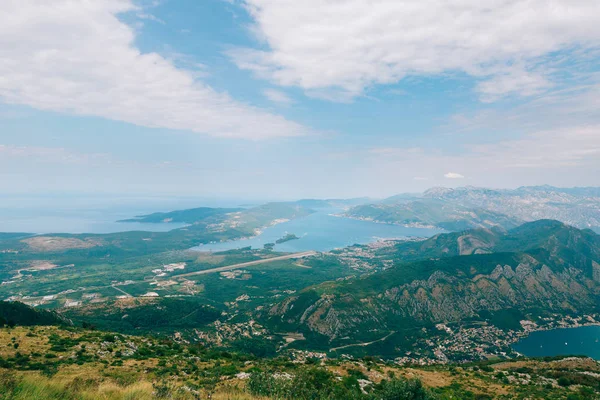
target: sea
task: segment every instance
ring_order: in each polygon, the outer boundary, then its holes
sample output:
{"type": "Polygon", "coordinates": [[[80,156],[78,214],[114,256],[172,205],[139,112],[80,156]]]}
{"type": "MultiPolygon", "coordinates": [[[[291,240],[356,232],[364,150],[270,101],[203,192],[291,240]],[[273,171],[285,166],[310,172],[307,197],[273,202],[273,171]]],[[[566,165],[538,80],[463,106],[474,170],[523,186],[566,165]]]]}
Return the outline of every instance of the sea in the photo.
{"type": "Polygon", "coordinates": [[[334,208],[324,208],[310,215],[285,222],[266,228],[260,235],[247,239],[207,244],[195,247],[196,250],[217,252],[248,247],[255,249],[261,248],[268,243],[273,243],[289,234],[293,234],[299,238],[275,245],[274,250],[284,252],[299,252],[312,250],[319,251],[329,251],[337,248],[341,248],[356,244],[365,244],[384,239],[399,239],[429,237],[444,231],[439,229],[406,227],[400,225],[384,224],[367,221],[346,218],[335,216],[343,210],[334,208]]]}
{"type": "Polygon", "coordinates": [[[600,326],[593,325],[571,328],[565,328],[533,332],[528,336],[523,338],[513,345],[513,348],[520,353],[530,357],[537,357],[567,355],[583,355],[600,361],[600,326]]]}

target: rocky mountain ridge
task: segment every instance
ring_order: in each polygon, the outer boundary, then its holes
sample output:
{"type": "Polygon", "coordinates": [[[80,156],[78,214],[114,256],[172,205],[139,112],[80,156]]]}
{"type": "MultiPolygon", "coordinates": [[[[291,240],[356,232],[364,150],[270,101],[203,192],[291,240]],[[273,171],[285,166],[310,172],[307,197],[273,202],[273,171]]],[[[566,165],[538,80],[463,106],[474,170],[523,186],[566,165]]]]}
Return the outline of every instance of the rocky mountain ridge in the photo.
{"type": "Polygon", "coordinates": [[[500,226],[508,230],[520,223],[551,218],[581,228],[590,228],[600,232],[600,188],[593,187],[571,188],[559,188],[546,185],[523,187],[515,189],[491,189],[468,186],[456,188],[433,187],[420,195],[402,194],[390,197],[377,203],[366,204],[349,209],[345,215],[355,218],[369,219],[381,222],[407,224],[416,223],[433,225],[450,230],[458,230],[476,227],[487,227],[500,226]]]}
{"type": "Polygon", "coordinates": [[[523,313],[534,312],[539,314],[592,312],[596,310],[600,291],[600,236],[590,231],[577,229],[558,222],[545,220],[529,223],[507,232],[480,229],[458,233],[442,234],[422,242],[406,242],[384,250],[377,256],[394,259],[394,265],[389,269],[359,278],[319,285],[289,297],[270,308],[265,318],[272,324],[312,334],[323,335],[333,342],[342,338],[359,341],[371,336],[397,331],[407,326],[425,326],[469,319],[479,320],[484,313],[515,309],[523,313]],[[465,241],[471,242],[466,252],[465,241]]]}

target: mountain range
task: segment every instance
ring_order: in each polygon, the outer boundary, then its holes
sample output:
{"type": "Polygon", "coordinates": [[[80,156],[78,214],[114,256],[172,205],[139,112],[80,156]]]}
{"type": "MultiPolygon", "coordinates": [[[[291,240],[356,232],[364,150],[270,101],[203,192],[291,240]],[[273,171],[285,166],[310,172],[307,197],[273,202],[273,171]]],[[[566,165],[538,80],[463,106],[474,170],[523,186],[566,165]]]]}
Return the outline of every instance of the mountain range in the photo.
{"type": "Polygon", "coordinates": [[[470,319],[483,320],[491,314],[515,309],[523,319],[528,314],[540,315],[597,312],[600,289],[600,236],[590,230],[581,230],[554,220],[538,220],[507,231],[499,229],[476,229],[437,235],[427,240],[401,242],[392,247],[386,247],[377,252],[378,257],[392,261],[391,266],[384,270],[352,279],[328,282],[308,288],[273,305],[263,317],[277,329],[298,330],[308,336],[316,335],[330,343],[360,342],[405,330],[470,319]]]}
{"type": "Polygon", "coordinates": [[[543,219],[554,219],[581,228],[589,228],[600,232],[600,188],[593,187],[581,188],[558,188],[550,186],[535,186],[501,190],[472,187],[468,186],[454,189],[437,187],[430,189],[419,195],[409,194],[401,194],[379,201],[353,207],[346,211],[345,215],[354,218],[373,220],[379,222],[412,225],[431,225],[450,230],[458,230],[476,227],[488,227],[498,226],[506,229],[510,229],[521,223],[543,219]]]}

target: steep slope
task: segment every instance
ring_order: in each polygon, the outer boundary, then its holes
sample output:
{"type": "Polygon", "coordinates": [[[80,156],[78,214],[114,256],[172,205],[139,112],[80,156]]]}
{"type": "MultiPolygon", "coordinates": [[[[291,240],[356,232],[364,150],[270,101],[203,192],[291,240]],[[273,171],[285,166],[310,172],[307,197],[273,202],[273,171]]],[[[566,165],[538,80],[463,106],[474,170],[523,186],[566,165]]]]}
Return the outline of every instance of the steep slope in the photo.
{"type": "Polygon", "coordinates": [[[509,232],[479,230],[439,235],[424,242],[401,244],[384,254],[388,258],[393,255],[394,267],[360,278],[316,286],[288,298],[270,309],[266,318],[273,325],[324,336],[333,342],[343,337],[358,341],[415,326],[427,326],[435,323],[458,321],[470,318],[478,319],[481,314],[512,309],[540,314],[556,313],[589,312],[597,310],[599,287],[600,237],[592,232],[579,230],[555,221],[539,221],[526,224],[509,232]],[[470,242],[471,251],[464,253],[466,240],[470,242]],[[405,262],[418,257],[420,249],[423,260],[419,261],[405,262]],[[473,248],[484,250],[491,254],[477,254],[473,248]]]}
{"type": "Polygon", "coordinates": [[[13,326],[58,325],[69,325],[71,322],[56,313],[55,312],[41,309],[35,309],[23,303],[17,302],[0,301],[0,328],[6,325],[13,326]]]}
{"type": "Polygon", "coordinates": [[[400,242],[392,247],[384,248],[378,252],[378,255],[390,257],[398,261],[406,262],[427,259],[434,259],[461,255],[480,254],[485,254],[493,252],[496,245],[507,232],[500,229],[487,229],[479,228],[464,231],[439,234],[423,241],[412,241],[400,242]]]}
{"type": "MultiPolygon", "coordinates": [[[[424,241],[410,242],[401,242],[390,248],[384,248],[379,254],[393,257],[398,260],[406,261],[475,254],[483,254],[497,252],[508,252],[545,251],[558,257],[561,254],[572,262],[579,260],[581,268],[591,265],[591,259],[597,260],[600,256],[598,249],[600,248],[599,235],[590,230],[581,230],[554,220],[539,220],[522,225],[509,231],[505,231],[499,228],[487,229],[475,229],[436,235],[424,241]]],[[[555,263],[560,261],[555,259],[555,263]]]]}

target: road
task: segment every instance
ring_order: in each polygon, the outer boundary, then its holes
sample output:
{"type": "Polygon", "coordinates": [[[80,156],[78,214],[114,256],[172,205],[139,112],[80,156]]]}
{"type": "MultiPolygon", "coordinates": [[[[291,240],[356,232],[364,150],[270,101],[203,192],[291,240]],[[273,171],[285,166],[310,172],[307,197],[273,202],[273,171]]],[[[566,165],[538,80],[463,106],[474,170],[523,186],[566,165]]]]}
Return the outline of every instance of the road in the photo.
{"type": "Polygon", "coordinates": [[[329,351],[331,352],[351,347],[359,346],[363,347],[368,346],[375,343],[380,342],[385,340],[395,333],[397,332],[393,331],[384,337],[380,339],[369,342],[363,343],[351,344],[333,348],[332,347],[329,351]]]}
{"type": "Polygon", "coordinates": [[[298,253],[258,260],[227,266],[215,268],[183,274],[172,276],[172,279],[212,273],[228,271],[247,267],[262,264],[278,261],[290,259],[294,259],[306,257],[315,255],[318,253],[314,251],[307,251],[298,253]]]}
{"type": "Polygon", "coordinates": [[[111,285],[112,288],[122,293],[128,297],[133,297],[132,295],[115,286],[116,285],[111,285]]]}

